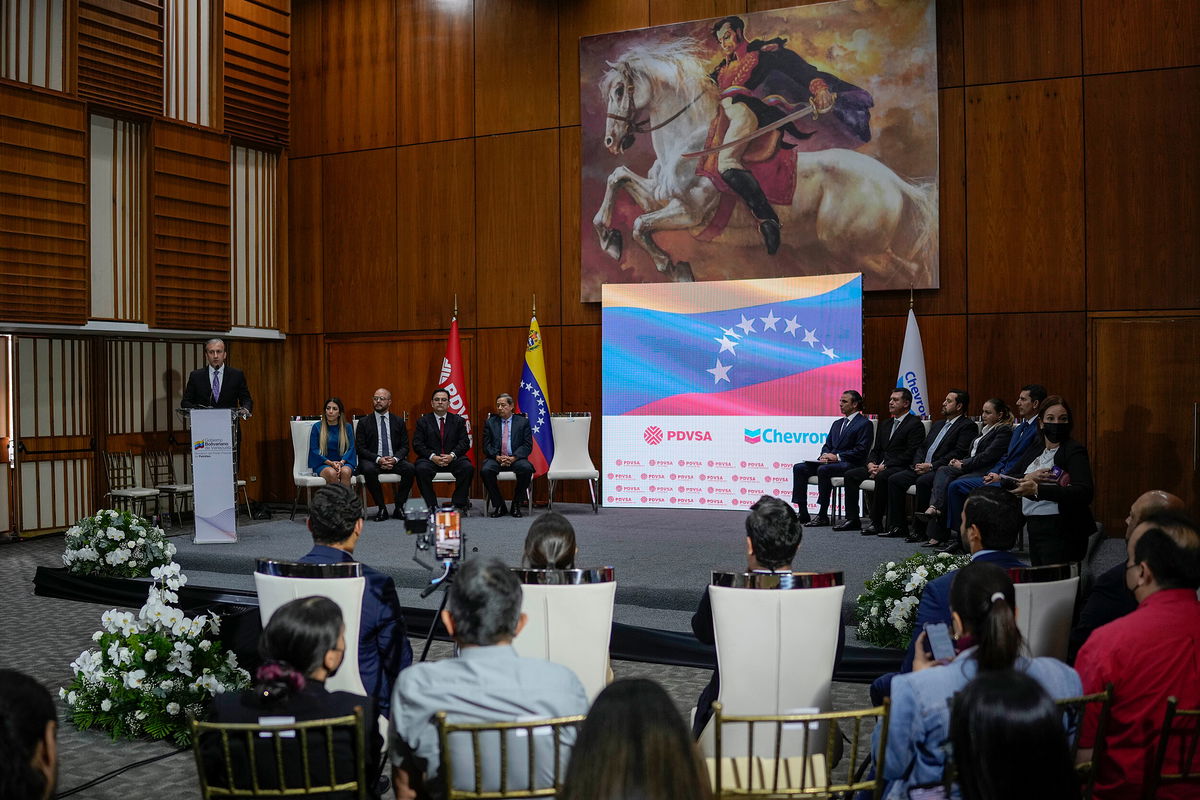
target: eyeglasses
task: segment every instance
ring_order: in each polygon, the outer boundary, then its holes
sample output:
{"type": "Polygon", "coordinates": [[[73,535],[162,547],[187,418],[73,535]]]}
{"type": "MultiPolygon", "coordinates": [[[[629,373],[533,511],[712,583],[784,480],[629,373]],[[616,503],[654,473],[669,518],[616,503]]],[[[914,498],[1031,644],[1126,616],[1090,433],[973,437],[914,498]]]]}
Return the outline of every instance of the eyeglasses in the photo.
{"type": "Polygon", "coordinates": [[[373,401],[382,402],[389,400],[390,398],[383,396],[373,396],[373,401]]]}

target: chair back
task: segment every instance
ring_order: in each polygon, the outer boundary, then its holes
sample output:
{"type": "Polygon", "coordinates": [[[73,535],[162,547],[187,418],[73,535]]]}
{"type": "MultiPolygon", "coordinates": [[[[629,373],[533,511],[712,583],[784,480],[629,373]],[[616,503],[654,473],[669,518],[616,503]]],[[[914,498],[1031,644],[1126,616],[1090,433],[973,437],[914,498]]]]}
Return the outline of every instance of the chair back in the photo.
{"type": "Polygon", "coordinates": [[[715,755],[706,761],[716,798],[765,797],[850,797],[852,792],[872,790],[875,798],[880,797],[883,787],[891,700],[885,700],[883,705],[855,711],[803,714],[759,715],[727,715],[721,703],[714,703],[714,725],[715,755]],[[869,722],[878,730],[878,752],[872,753],[869,722]],[[871,777],[865,777],[867,765],[875,767],[871,777]],[[847,749],[842,747],[844,733],[847,749]]]}
{"type": "Polygon", "coordinates": [[[554,457],[548,469],[548,477],[553,480],[566,479],[597,479],[599,475],[592,462],[588,448],[590,431],[591,415],[585,413],[551,414],[551,424],[554,437],[554,457]]]}
{"type": "Polygon", "coordinates": [[[557,796],[563,782],[570,753],[578,728],[585,718],[581,715],[535,720],[450,724],[445,712],[437,712],[436,717],[441,758],[440,774],[445,784],[445,800],[465,798],[520,798],[557,796]]]}
{"type": "Polygon", "coordinates": [[[592,569],[548,570],[513,569],[522,583],[522,610],[527,616],[526,625],[511,643],[519,656],[544,659],[570,668],[582,683],[591,702],[606,685],[616,583],[612,566],[592,569]]]}
{"type": "Polygon", "coordinates": [[[131,451],[104,451],[103,455],[106,478],[109,488],[113,490],[139,488],[139,483],[137,479],[134,459],[131,451]]]}
{"type": "MultiPolygon", "coordinates": [[[[714,572],[709,592],[712,607],[720,683],[719,700],[729,715],[746,716],[827,712],[831,708],[831,686],[841,615],[844,586],[843,573],[734,573],[714,572]]],[[[702,752],[707,756],[714,754],[713,725],[711,721],[700,738],[702,752]]],[[[788,728],[783,741],[793,753],[804,737],[788,728]]],[[[746,741],[726,742],[735,750],[747,749],[746,741]]],[[[756,747],[753,755],[768,755],[756,747]]]]}
{"type": "Polygon", "coordinates": [[[150,485],[155,487],[176,484],[173,461],[170,452],[158,450],[147,450],[144,454],[144,458],[149,477],[150,485]]]}
{"type": "Polygon", "coordinates": [[[1015,586],[1015,595],[1017,626],[1026,642],[1032,657],[1046,656],[1065,661],[1079,583],[1077,566],[1073,564],[1010,568],[1007,571],[1015,586]]]}
{"type": "Polygon", "coordinates": [[[1056,705],[1064,712],[1064,725],[1069,735],[1071,761],[1075,766],[1083,789],[1082,800],[1090,800],[1093,793],[1096,775],[1095,765],[1102,762],[1106,748],[1106,736],[1112,701],[1112,684],[1108,683],[1103,692],[1056,700],[1056,705]],[[1081,763],[1077,758],[1080,738],[1085,716],[1096,715],[1095,735],[1090,760],[1081,763]]]}
{"type": "MultiPolygon", "coordinates": [[[[1158,741],[1144,779],[1144,798],[1156,798],[1160,787],[1182,784],[1200,785],[1200,760],[1197,756],[1200,745],[1200,709],[1178,709],[1178,698],[1171,696],[1167,700],[1163,724],[1158,734],[1158,741]]],[[[1194,796],[1180,792],[1177,797],[1194,796]]]]}
{"type": "Polygon", "coordinates": [[[314,422],[306,420],[290,420],[291,437],[293,449],[293,466],[292,470],[294,478],[312,476],[312,472],[308,465],[309,443],[314,422]]]}
{"type": "Polygon", "coordinates": [[[295,722],[290,720],[276,724],[191,722],[193,750],[203,798],[319,796],[368,798],[365,720],[362,707],[356,707],[353,714],[343,717],[295,722]]]}
{"type": "Polygon", "coordinates": [[[344,691],[362,695],[366,694],[358,668],[358,647],[362,602],[365,585],[361,563],[347,562],[328,564],[313,564],[257,559],[254,577],[259,603],[261,621],[264,629],[276,610],[285,603],[302,597],[323,596],[333,600],[341,610],[345,627],[344,638],[346,645],[342,664],[335,675],[326,681],[327,691],[344,691]]]}

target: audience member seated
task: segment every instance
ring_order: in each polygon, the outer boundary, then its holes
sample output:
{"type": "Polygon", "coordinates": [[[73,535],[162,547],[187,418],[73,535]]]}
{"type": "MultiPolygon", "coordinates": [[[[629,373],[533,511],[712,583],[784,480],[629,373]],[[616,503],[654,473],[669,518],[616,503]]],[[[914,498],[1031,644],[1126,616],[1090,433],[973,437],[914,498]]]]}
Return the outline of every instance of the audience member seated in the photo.
{"type": "Polygon", "coordinates": [[[54,702],[42,684],[23,673],[8,669],[0,671],[0,775],[0,797],[10,800],[48,800],[54,796],[57,777],[57,720],[54,702]]]}
{"type": "Polygon", "coordinates": [[[447,472],[453,475],[456,481],[452,497],[452,505],[464,514],[469,508],[469,491],[475,468],[467,456],[472,446],[465,418],[449,412],[450,396],[446,389],[437,389],[431,394],[432,411],[420,417],[415,425],[413,437],[413,449],[418,458],[414,465],[418,488],[429,509],[436,509],[439,505],[432,481],[439,472],[447,472]]]}
{"type": "Polygon", "coordinates": [[[886,487],[877,486],[877,491],[887,490],[888,496],[888,530],[879,534],[883,538],[905,538],[910,544],[925,540],[925,526],[918,521],[917,529],[910,533],[905,516],[905,495],[910,487],[916,486],[916,507],[928,505],[937,470],[949,464],[951,460],[965,457],[978,431],[976,423],[964,416],[969,404],[969,395],[965,390],[951,389],[943,400],[941,407],[943,418],[933,422],[922,444],[916,452],[913,463],[908,468],[893,474],[886,480],[886,487]]]}
{"type": "MultiPolygon", "coordinates": [[[[1134,528],[1126,543],[1125,581],[1139,604],[1133,612],[1095,630],[1079,652],[1076,663],[1086,693],[1102,691],[1107,683],[1113,684],[1113,699],[1108,723],[1104,756],[1096,766],[1095,798],[1110,800],[1141,798],[1147,754],[1156,747],[1168,696],[1177,697],[1179,709],[1200,709],[1200,605],[1196,591],[1200,584],[1200,535],[1194,521],[1174,510],[1151,515],[1134,528]]],[[[1095,717],[1086,717],[1080,741],[1080,760],[1090,760],[1095,737],[1095,717]]],[[[1196,797],[1194,786],[1163,786],[1157,798],[1196,797]]],[[[1179,771],[1179,751],[1168,752],[1164,768],[1179,771]]]]}
{"type": "MultiPolygon", "coordinates": [[[[960,536],[966,551],[970,553],[972,563],[990,563],[1004,569],[1028,566],[1009,551],[1015,546],[1022,522],[1019,500],[999,486],[978,487],[968,497],[961,514],[960,536]]],[[[951,589],[957,570],[934,579],[924,586],[918,607],[913,635],[900,672],[907,673],[912,671],[918,640],[926,624],[952,624],[950,601],[951,589]]],[[[889,685],[897,673],[890,673],[879,678],[871,684],[872,703],[878,705],[889,693],[889,685]]]]}
{"type": "Polygon", "coordinates": [[[339,398],[333,397],[326,401],[324,413],[320,421],[314,424],[310,437],[309,468],[328,483],[350,487],[353,473],[358,464],[352,427],[345,419],[343,401],[339,398]]]}
{"type": "Polygon", "coordinates": [[[532,431],[528,420],[524,414],[514,414],[514,402],[511,395],[503,393],[496,397],[496,414],[489,416],[484,427],[484,461],[480,474],[492,506],[491,517],[499,517],[509,513],[514,517],[522,517],[521,505],[527,502],[527,492],[535,469],[528,460],[533,448],[532,431]],[[511,511],[505,506],[498,482],[498,476],[501,471],[512,471],[516,478],[511,511]]]}
{"type": "Polygon", "coordinates": [[[964,800],[1078,800],[1080,792],[1079,780],[1071,760],[1069,733],[1063,728],[1063,714],[1038,681],[1019,671],[1005,670],[993,672],[982,672],[954,697],[950,718],[950,736],[958,783],[964,800]]]}
{"type": "Polygon", "coordinates": [[[604,689],[595,700],[580,730],[559,798],[565,800],[705,800],[712,796],[707,771],[671,699],[659,684],[645,679],[621,680],[604,689]]]}
{"type": "MultiPolygon", "coordinates": [[[[957,525],[962,504],[971,491],[980,486],[1001,482],[1005,474],[1014,477],[1022,473],[1016,472],[1018,466],[1022,464],[1027,450],[1035,444],[1038,439],[1037,416],[1048,393],[1042,385],[1030,384],[1022,387],[1015,405],[1015,412],[1021,421],[1013,429],[1007,450],[999,460],[989,465],[981,462],[974,466],[973,473],[952,481],[947,490],[945,526],[952,531],[957,525]],[[977,476],[980,468],[986,473],[981,477],[977,476]]],[[[953,546],[955,537],[950,537],[953,546]]]]}
{"type": "Polygon", "coordinates": [[[536,518],[530,526],[524,543],[523,566],[532,569],[564,570],[574,568],[578,550],[574,529],[570,522],[559,512],[547,511],[536,518]]]}
{"type": "MultiPolygon", "coordinates": [[[[357,706],[363,710],[366,739],[365,753],[367,781],[374,797],[374,782],[379,774],[379,755],[383,749],[372,699],[347,692],[328,692],[324,681],[335,674],[342,663],[345,647],[343,618],[337,604],[325,597],[314,596],[292,600],[275,611],[260,637],[260,654],[263,660],[252,689],[218,695],[213,699],[211,721],[221,723],[250,723],[267,724],[335,718],[352,714],[357,706]]],[[[240,785],[228,787],[220,737],[210,733],[200,742],[209,782],[218,787],[249,790],[251,763],[257,767],[259,786],[279,788],[274,739],[260,739],[252,760],[246,752],[244,736],[229,736],[229,756],[240,785]]],[[[314,783],[329,783],[326,733],[316,728],[308,733],[308,768],[314,783]]],[[[347,731],[337,731],[334,740],[335,779],[340,782],[353,779],[357,768],[354,743],[347,731]]],[[[298,737],[290,741],[281,737],[286,785],[290,788],[303,788],[305,763],[298,737]]]]}
{"type": "Polygon", "coordinates": [[[943,544],[949,536],[949,531],[942,522],[942,516],[946,503],[946,491],[950,482],[965,475],[983,474],[985,470],[998,461],[1008,449],[1013,429],[1013,417],[1005,402],[999,398],[991,398],[983,403],[981,414],[982,429],[979,436],[972,441],[967,456],[961,459],[951,459],[948,464],[937,469],[930,491],[928,505],[924,512],[916,514],[917,526],[923,527],[929,538],[925,546],[934,547],[943,544]]]}
{"type": "Polygon", "coordinates": [[[1030,659],[1019,655],[1024,644],[1015,620],[1015,589],[1006,572],[995,564],[973,563],[955,573],[950,598],[954,641],[957,657],[946,663],[936,662],[926,648],[926,633],[919,634],[912,673],[897,676],[891,685],[891,712],[883,777],[890,782],[884,796],[890,800],[907,800],[909,787],[940,782],[945,764],[945,744],[949,735],[949,700],[979,674],[1014,669],[1030,674],[1055,699],[1081,695],[1081,681],[1073,669],[1053,658],[1030,659]]]}
{"type": "Polygon", "coordinates": [[[441,755],[434,714],[445,711],[451,723],[485,722],[538,719],[587,713],[588,703],[583,685],[569,668],[542,660],[517,657],[510,643],[525,624],[525,616],[521,613],[522,591],[516,576],[500,560],[477,558],[464,561],[447,592],[447,606],[440,618],[461,652],[457,658],[415,665],[401,673],[394,687],[389,745],[396,798],[439,796],[442,787],[438,776],[441,755]]]}
{"type": "Polygon", "coordinates": [[[1071,438],[1072,414],[1067,402],[1059,396],[1051,396],[1042,405],[1040,423],[1044,448],[1032,447],[1027,451],[1021,478],[1012,491],[1022,498],[1032,566],[1081,561],[1086,551],[1088,539],[1097,527],[1090,508],[1093,495],[1093,480],[1086,447],[1071,438]]]}
{"type": "MultiPolygon", "coordinates": [[[[1130,613],[1137,608],[1137,602],[1131,590],[1127,587],[1125,577],[1128,570],[1123,560],[1097,577],[1084,597],[1078,620],[1070,635],[1068,662],[1073,664],[1080,649],[1091,633],[1098,628],[1130,613]]],[[[1162,490],[1150,490],[1138,497],[1131,506],[1126,521],[1125,541],[1127,541],[1135,528],[1148,516],[1165,511],[1182,511],[1185,505],[1180,498],[1162,490]]]]}
{"type": "Polygon", "coordinates": [[[869,420],[862,413],[862,396],[858,391],[847,390],[840,396],[839,405],[843,418],[834,422],[816,461],[803,461],[793,465],[793,490],[792,503],[798,506],[801,522],[808,527],[829,526],[830,522],[827,511],[832,491],[832,478],[844,475],[848,469],[864,466],[872,443],[873,428],[869,420]],[[808,512],[808,479],[814,476],[818,479],[818,515],[814,520],[808,512]]]}
{"type": "MultiPolygon", "coordinates": [[[[362,568],[365,583],[359,627],[358,666],[363,685],[368,695],[374,699],[381,715],[389,716],[391,692],[396,675],[412,663],[413,655],[394,582],[391,577],[363,564],[362,568]]],[[[299,562],[320,564],[354,562],[353,553],[363,533],[363,510],[360,500],[353,491],[343,486],[326,486],[314,493],[307,523],[312,536],[314,546],[299,562]]]]}
{"type": "MultiPolygon", "coordinates": [[[[775,497],[763,495],[751,508],[745,522],[747,571],[789,573],[802,538],[802,527],[798,516],[789,504],[775,497]]],[[[693,726],[693,736],[698,739],[712,716],[712,703],[718,699],[720,688],[719,670],[714,670],[710,681],[698,698],[693,726]]],[[[715,645],[715,633],[710,596],[706,587],[691,622],[693,633],[702,644],[715,645]]],[[[845,634],[844,627],[839,624],[836,663],[841,660],[845,634]]]]}
{"type": "Polygon", "coordinates": [[[905,388],[896,388],[889,396],[888,407],[891,419],[879,422],[874,443],[865,466],[849,469],[844,474],[846,520],[832,528],[836,531],[861,530],[863,536],[886,532],[883,527],[887,506],[886,482],[891,475],[906,469],[912,464],[916,452],[925,436],[924,427],[920,419],[911,412],[912,392],[905,388]],[[860,522],[859,507],[860,484],[869,479],[874,479],[876,487],[871,504],[871,522],[864,527],[860,522]]]}

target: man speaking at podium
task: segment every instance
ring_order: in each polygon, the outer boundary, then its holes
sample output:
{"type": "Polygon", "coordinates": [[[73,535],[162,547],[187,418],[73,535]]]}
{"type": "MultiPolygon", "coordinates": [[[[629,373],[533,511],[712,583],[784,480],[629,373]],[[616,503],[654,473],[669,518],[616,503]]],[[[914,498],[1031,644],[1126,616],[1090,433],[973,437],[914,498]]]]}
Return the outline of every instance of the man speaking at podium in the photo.
{"type": "Polygon", "coordinates": [[[253,403],[243,372],[225,364],[227,353],[223,339],[213,338],[205,342],[206,367],[192,371],[185,386],[181,406],[188,409],[197,408],[242,409],[242,415],[248,417],[252,411],[253,403]]]}

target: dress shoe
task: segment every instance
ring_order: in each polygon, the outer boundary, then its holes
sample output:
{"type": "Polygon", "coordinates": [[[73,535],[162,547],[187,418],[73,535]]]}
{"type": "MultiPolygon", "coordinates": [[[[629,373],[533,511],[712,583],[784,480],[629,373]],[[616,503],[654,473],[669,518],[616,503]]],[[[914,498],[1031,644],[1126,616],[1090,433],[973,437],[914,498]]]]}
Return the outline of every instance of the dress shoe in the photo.
{"type": "Polygon", "coordinates": [[[926,539],[925,535],[914,531],[906,537],[905,542],[911,544],[916,544],[923,543],[926,539]]]}
{"type": "Polygon", "coordinates": [[[934,522],[941,519],[941,514],[931,514],[924,512],[919,512],[914,515],[914,519],[922,523],[934,522]]]}
{"type": "Polygon", "coordinates": [[[846,519],[845,521],[832,527],[833,531],[854,531],[861,530],[862,526],[859,519],[846,519]]]}
{"type": "Polygon", "coordinates": [[[524,516],[521,511],[519,506],[514,505],[511,512],[511,516],[514,518],[520,518],[524,516]]]}
{"type": "Polygon", "coordinates": [[[861,526],[861,535],[865,536],[878,535],[880,532],[879,526],[877,526],[872,522],[867,522],[861,526]]]}
{"type": "Polygon", "coordinates": [[[507,516],[508,512],[506,508],[501,506],[495,508],[489,513],[489,517],[494,518],[498,518],[503,516],[507,516]]]}
{"type": "Polygon", "coordinates": [[[964,553],[960,542],[956,540],[952,540],[944,546],[938,549],[938,553],[947,553],[953,555],[960,555],[964,553]]]}
{"type": "Polygon", "coordinates": [[[381,508],[374,517],[373,520],[377,522],[385,521],[389,519],[389,515],[386,508],[381,508]]]}
{"type": "Polygon", "coordinates": [[[404,509],[403,505],[395,505],[392,511],[392,515],[394,518],[401,519],[404,517],[404,509]]]}
{"type": "Polygon", "coordinates": [[[940,548],[945,544],[939,540],[931,539],[920,545],[925,548],[940,548]]]}
{"type": "Polygon", "coordinates": [[[906,528],[898,526],[894,526],[877,534],[881,538],[908,538],[910,534],[906,528]]]}
{"type": "Polygon", "coordinates": [[[820,515],[815,518],[803,523],[804,527],[814,528],[817,527],[826,527],[830,526],[830,519],[824,515],[820,515]]]}

